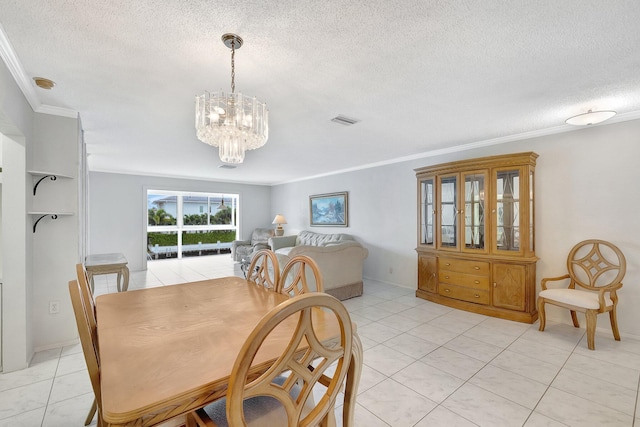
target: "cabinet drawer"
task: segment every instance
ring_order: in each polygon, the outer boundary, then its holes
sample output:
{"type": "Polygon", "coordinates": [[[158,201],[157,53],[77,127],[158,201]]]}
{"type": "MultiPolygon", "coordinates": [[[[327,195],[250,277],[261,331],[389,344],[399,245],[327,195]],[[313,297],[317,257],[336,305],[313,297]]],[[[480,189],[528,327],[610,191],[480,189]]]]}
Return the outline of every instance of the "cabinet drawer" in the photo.
{"type": "Polygon", "coordinates": [[[450,284],[473,288],[480,290],[490,291],[490,284],[489,277],[487,276],[476,275],[460,273],[453,271],[448,271],[444,270],[440,272],[439,277],[440,281],[450,284]]]}
{"type": "Polygon", "coordinates": [[[441,270],[456,271],[454,272],[489,276],[490,268],[489,262],[469,260],[462,260],[451,258],[440,257],[439,262],[439,266],[441,270]]]}
{"type": "Polygon", "coordinates": [[[439,294],[443,296],[471,302],[481,304],[488,305],[490,301],[490,291],[481,290],[460,286],[443,283],[440,283],[439,288],[439,294]]]}

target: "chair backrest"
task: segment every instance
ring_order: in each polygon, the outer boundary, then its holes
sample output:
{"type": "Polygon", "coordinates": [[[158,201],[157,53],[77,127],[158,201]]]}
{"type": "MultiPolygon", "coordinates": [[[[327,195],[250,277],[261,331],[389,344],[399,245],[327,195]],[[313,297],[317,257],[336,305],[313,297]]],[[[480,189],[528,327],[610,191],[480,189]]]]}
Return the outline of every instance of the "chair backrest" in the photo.
{"type": "Polygon", "coordinates": [[[77,281],[80,287],[81,294],[83,301],[84,305],[87,310],[88,320],[91,328],[95,330],[97,324],[96,320],[95,301],[88,282],[87,272],[83,264],[76,264],[77,281]]]}
{"type": "Polygon", "coordinates": [[[309,285],[308,280],[308,271],[312,272],[315,283],[315,292],[324,292],[323,283],[323,278],[317,263],[309,257],[304,255],[298,255],[289,260],[284,267],[280,276],[280,280],[276,291],[282,293],[292,296],[308,293],[314,291],[309,285]]]}
{"type": "Polygon", "coordinates": [[[345,307],[335,298],[327,294],[311,293],[292,298],[276,307],[265,315],[249,336],[240,351],[231,374],[226,409],[229,426],[245,426],[244,409],[245,399],[258,396],[266,396],[277,400],[286,411],[289,426],[316,425],[327,416],[328,412],[333,410],[336,398],[346,377],[351,358],[353,334],[351,320],[345,307]],[[283,349],[282,354],[272,366],[255,379],[250,371],[254,358],[264,344],[269,346],[271,332],[284,322],[297,321],[297,326],[290,340],[283,349]],[[317,332],[326,325],[325,321],[335,321],[339,326],[340,334],[326,346],[321,342],[317,332]],[[314,397],[317,402],[310,409],[309,398],[313,391],[315,385],[317,390],[314,397]],[[284,372],[290,372],[284,382],[275,379],[284,372]],[[323,321],[317,321],[317,316],[322,316],[323,321]],[[318,389],[323,390],[320,398],[318,389]],[[293,392],[294,387],[300,387],[293,392]],[[331,372],[335,365],[335,371],[331,372]]]}
{"type": "Polygon", "coordinates": [[[267,249],[263,249],[256,252],[253,256],[251,263],[247,272],[247,280],[264,287],[275,291],[280,280],[280,269],[277,257],[273,251],[267,249]]]}
{"type": "Polygon", "coordinates": [[[264,228],[257,228],[252,232],[251,239],[251,245],[262,244],[267,244],[269,239],[274,236],[274,229],[264,228]]]}
{"type": "Polygon", "coordinates": [[[97,332],[95,326],[90,326],[89,316],[83,300],[78,282],[74,280],[69,282],[69,290],[79,336],[94,393],[99,410],[99,415],[101,412],[101,398],[99,362],[99,357],[97,347],[97,332]]]}
{"type": "Polygon", "coordinates": [[[620,249],[611,243],[602,240],[590,239],[581,242],[575,245],[570,252],[567,259],[567,266],[569,274],[573,282],[586,289],[593,290],[597,290],[603,287],[612,287],[618,285],[622,280],[626,272],[626,260],[620,249]]]}

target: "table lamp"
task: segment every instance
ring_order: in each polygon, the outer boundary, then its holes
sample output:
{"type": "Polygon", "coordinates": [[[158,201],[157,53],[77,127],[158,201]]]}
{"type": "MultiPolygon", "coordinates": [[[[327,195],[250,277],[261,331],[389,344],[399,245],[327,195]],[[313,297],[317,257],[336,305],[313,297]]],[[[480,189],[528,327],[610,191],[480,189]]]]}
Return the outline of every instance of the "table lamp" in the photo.
{"type": "Polygon", "coordinates": [[[282,226],[282,224],[287,224],[287,222],[284,216],[280,214],[277,214],[274,219],[272,223],[273,224],[277,224],[277,226],[275,230],[275,235],[278,236],[283,236],[284,232],[284,230],[282,226]]]}

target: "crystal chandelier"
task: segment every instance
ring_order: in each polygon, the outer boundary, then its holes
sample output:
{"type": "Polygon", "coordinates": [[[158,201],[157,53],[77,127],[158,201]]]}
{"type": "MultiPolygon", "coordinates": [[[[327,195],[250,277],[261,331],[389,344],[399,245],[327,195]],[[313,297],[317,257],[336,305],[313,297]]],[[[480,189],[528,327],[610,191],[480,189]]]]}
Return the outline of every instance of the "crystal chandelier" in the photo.
{"type": "Polygon", "coordinates": [[[260,148],[268,141],[268,111],[265,103],[261,102],[255,97],[249,97],[239,93],[235,94],[235,65],[234,61],[235,51],[243,45],[243,39],[237,35],[228,33],[222,36],[223,43],[231,49],[231,93],[219,92],[211,93],[207,92],[202,95],[196,96],[196,120],[195,124],[198,139],[205,143],[215,147],[219,147],[219,156],[222,162],[234,164],[239,164],[243,162],[245,155],[245,151],[260,148]]]}

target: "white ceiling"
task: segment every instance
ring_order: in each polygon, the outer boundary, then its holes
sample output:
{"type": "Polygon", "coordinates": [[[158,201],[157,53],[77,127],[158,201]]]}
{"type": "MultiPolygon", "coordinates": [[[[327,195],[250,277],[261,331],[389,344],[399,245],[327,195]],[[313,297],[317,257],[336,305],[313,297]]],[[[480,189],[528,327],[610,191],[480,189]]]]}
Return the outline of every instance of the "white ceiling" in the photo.
{"type": "Polygon", "coordinates": [[[0,0],[0,23],[10,44],[17,68],[23,72],[23,91],[31,93],[30,103],[44,111],[79,111],[85,131],[90,170],[272,184],[403,158],[414,158],[480,143],[490,143],[567,130],[564,119],[591,109],[612,109],[619,112],[614,121],[640,117],[640,3],[636,0],[517,0],[431,0],[394,2],[386,0],[282,0],[275,2],[248,0],[219,2],[211,0],[0,0]],[[219,39],[226,32],[238,33],[246,43],[236,54],[236,90],[266,101],[270,111],[270,137],[265,147],[247,153],[244,164],[233,170],[220,169],[217,150],[196,140],[194,125],[194,97],[201,92],[230,89],[230,52],[219,39]],[[35,76],[44,76],[58,83],[51,92],[36,88],[30,78],[35,76]],[[329,121],[339,113],[362,121],[350,128],[329,121]]]}

